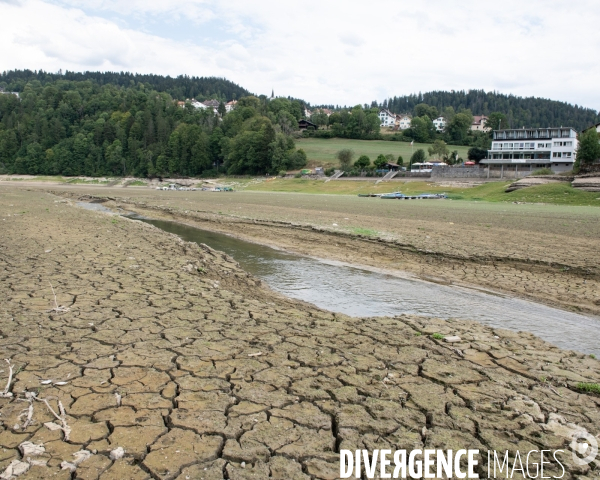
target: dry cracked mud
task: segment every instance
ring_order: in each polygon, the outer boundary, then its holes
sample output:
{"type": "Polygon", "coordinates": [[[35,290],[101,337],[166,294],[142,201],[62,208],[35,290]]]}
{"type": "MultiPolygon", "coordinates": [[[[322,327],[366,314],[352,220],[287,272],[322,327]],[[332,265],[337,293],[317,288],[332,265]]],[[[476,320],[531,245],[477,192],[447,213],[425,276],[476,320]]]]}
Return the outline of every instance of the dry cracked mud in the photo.
{"type": "MultiPolygon", "coordinates": [[[[567,471],[563,478],[594,479],[600,470],[598,459],[585,467],[574,464],[568,446],[573,432],[585,430],[596,437],[600,432],[600,396],[578,392],[577,382],[599,382],[600,364],[595,359],[551,346],[532,335],[485,327],[474,322],[433,320],[405,314],[392,318],[350,318],[279,296],[240,269],[233,259],[212,249],[182,241],[147,224],[77,208],[71,201],[37,191],[0,191],[0,357],[8,360],[0,370],[0,388],[14,375],[0,396],[0,471],[18,473],[20,479],[338,479],[340,449],[476,448],[511,452],[550,449],[566,450],[560,458],[567,471]],[[447,343],[432,334],[460,336],[459,343],[447,343]]],[[[544,474],[560,476],[560,466],[552,463],[544,474]]],[[[480,473],[485,477],[487,459],[483,455],[480,473]]]]}
{"type": "Polygon", "coordinates": [[[120,207],[159,219],[172,220],[305,255],[410,275],[438,283],[461,285],[500,292],[569,310],[600,315],[600,266],[597,255],[600,218],[596,210],[540,210],[540,206],[490,205],[485,206],[462,203],[419,203],[393,202],[393,207],[377,207],[383,203],[350,197],[339,198],[325,195],[262,194],[243,192],[221,195],[208,192],[158,192],[147,189],[127,190],[75,187],[52,188],[54,193],[70,198],[93,198],[105,201],[110,208],[120,207]],[[380,232],[378,236],[354,234],[341,224],[359,224],[367,232],[380,232]],[[521,206],[531,210],[520,211],[521,206]]]}

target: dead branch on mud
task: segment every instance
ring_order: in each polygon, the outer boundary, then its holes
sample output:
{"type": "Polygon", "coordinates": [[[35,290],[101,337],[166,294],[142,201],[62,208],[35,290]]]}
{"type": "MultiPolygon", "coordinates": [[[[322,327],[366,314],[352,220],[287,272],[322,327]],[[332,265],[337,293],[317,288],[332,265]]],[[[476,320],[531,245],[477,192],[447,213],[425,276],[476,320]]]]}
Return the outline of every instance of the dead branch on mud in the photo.
{"type": "Polygon", "coordinates": [[[49,403],[47,399],[39,399],[36,397],[33,398],[44,403],[50,412],[57,420],[62,423],[60,425],[53,422],[47,422],[43,424],[50,430],[62,430],[64,434],[64,440],[65,442],[69,441],[70,437],[71,429],[68,425],[66,419],[66,412],[62,403],[59,399],[58,404],[61,415],[60,416],[53,410],[49,403]]]}
{"type": "Polygon", "coordinates": [[[2,392],[0,394],[0,398],[10,398],[14,395],[9,391],[12,380],[13,374],[13,367],[11,364],[9,359],[5,359],[9,367],[9,377],[6,386],[2,392]]]}
{"type": "Polygon", "coordinates": [[[69,307],[59,306],[57,302],[57,298],[55,292],[51,283],[49,281],[49,283],[51,287],[54,298],[55,307],[47,311],[50,312],[61,313],[65,313],[69,311],[70,309],[69,307]]]}

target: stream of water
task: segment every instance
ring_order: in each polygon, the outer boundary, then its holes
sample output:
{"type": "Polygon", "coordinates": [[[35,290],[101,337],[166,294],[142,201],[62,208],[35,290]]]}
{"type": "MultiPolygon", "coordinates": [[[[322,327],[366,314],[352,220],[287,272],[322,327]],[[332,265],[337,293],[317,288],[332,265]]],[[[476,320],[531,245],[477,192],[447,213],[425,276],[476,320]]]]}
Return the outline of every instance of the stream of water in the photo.
{"type": "Polygon", "coordinates": [[[204,243],[212,248],[225,252],[239,262],[242,268],[262,279],[273,289],[290,297],[307,301],[324,309],[354,316],[391,316],[403,313],[445,318],[471,319],[490,326],[528,331],[562,348],[600,355],[600,319],[590,317],[507,296],[500,296],[457,286],[446,286],[420,280],[394,276],[292,254],[254,243],[243,241],[227,235],[202,230],[173,222],[142,219],[189,242],[204,243]]]}
{"type": "MultiPolygon", "coordinates": [[[[486,325],[520,331],[527,331],[562,348],[600,355],[600,319],[593,317],[569,312],[528,301],[503,295],[497,295],[459,286],[445,286],[417,279],[405,278],[289,253],[265,246],[237,239],[227,235],[207,231],[174,222],[151,219],[135,215],[127,216],[149,223],[163,230],[177,235],[187,241],[202,243],[228,254],[238,262],[244,270],[253,274],[267,283],[272,289],[290,297],[307,301],[321,308],[354,316],[391,316],[406,313],[447,319],[457,318],[474,320],[486,325]]],[[[86,208],[106,210],[101,204],[81,204],[86,208]]]]}

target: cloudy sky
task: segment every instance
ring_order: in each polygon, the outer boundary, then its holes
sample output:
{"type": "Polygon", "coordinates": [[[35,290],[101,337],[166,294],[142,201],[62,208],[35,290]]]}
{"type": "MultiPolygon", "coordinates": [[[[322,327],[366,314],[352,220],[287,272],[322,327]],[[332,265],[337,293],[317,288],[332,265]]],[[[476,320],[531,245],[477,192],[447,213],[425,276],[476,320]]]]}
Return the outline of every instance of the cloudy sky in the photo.
{"type": "Polygon", "coordinates": [[[597,0],[507,0],[501,1],[443,0],[325,0],[319,1],[249,0],[0,0],[0,70],[19,68],[54,70],[109,70],[176,75],[223,76],[254,92],[299,97],[315,104],[357,104],[422,91],[478,88],[519,95],[548,97],[600,110],[600,9],[597,0]]]}

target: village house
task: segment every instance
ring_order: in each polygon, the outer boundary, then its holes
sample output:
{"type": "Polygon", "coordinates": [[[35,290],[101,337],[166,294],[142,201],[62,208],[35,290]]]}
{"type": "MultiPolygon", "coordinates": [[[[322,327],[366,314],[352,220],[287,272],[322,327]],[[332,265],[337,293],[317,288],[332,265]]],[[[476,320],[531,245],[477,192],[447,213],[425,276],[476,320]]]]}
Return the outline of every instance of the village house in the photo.
{"type": "Polygon", "coordinates": [[[395,125],[396,119],[396,115],[392,113],[387,109],[382,109],[379,113],[380,125],[383,127],[394,127],[395,125]]]}
{"type": "Polygon", "coordinates": [[[439,117],[432,121],[435,127],[437,132],[443,132],[446,126],[446,120],[443,116],[439,116],[439,117]]]}
{"type": "Polygon", "coordinates": [[[586,132],[591,129],[595,129],[596,131],[596,132],[600,133],[600,123],[598,123],[594,125],[583,130],[582,133],[582,134],[586,132]]]}
{"type": "Polygon", "coordinates": [[[229,102],[225,105],[226,111],[226,112],[230,112],[231,111],[236,107],[237,103],[237,101],[235,100],[233,100],[229,102]]]}
{"type": "Polygon", "coordinates": [[[578,146],[577,133],[573,128],[560,128],[513,129],[494,130],[491,148],[488,152],[488,158],[481,160],[480,164],[504,168],[511,167],[516,171],[526,169],[530,171],[536,168],[550,168],[553,172],[558,173],[572,170],[575,159],[575,154],[578,146]]]}
{"type": "Polygon", "coordinates": [[[192,99],[187,101],[190,101],[191,105],[197,109],[206,109],[207,107],[201,102],[195,99],[192,99]]]}
{"type": "Polygon", "coordinates": [[[299,130],[303,130],[312,129],[317,130],[318,126],[310,121],[305,119],[301,119],[300,121],[299,119],[298,126],[299,130]]]}
{"type": "Polygon", "coordinates": [[[396,118],[395,124],[398,130],[405,130],[411,127],[411,117],[408,115],[397,115],[396,118]]]}
{"type": "Polygon", "coordinates": [[[218,109],[220,102],[217,100],[207,100],[203,102],[202,102],[205,106],[207,108],[212,108],[212,109],[214,113],[218,113],[218,109]]]}
{"type": "Polygon", "coordinates": [[[488,132],[491,130],[489,127],[485,127],[485,124],[488,119],[488,117],[483,115],[477,115],[473,117],[473,122],[471,126],[471,130],[473,131],[477,131],[488,132]]]}
{"type": "Polygon", "coordinates": [[[18,98],[20,98],[20,96],[19,92],[13,92],[5,91],[1,86],[0,89],[0,94],[10,95],[14,95],[18,98]]]}

